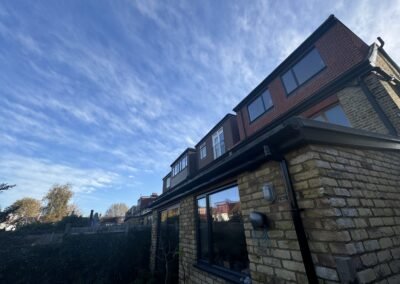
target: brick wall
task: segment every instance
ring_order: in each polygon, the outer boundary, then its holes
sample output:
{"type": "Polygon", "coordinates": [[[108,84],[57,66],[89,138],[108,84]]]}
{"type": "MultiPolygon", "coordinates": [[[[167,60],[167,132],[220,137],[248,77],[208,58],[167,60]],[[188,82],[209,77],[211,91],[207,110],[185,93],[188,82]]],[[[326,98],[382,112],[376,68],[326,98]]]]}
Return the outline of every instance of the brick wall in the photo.
{"type": "Polygon", "coordinates": [[[180,264],[179,269],[179,273],[180,283],[212,284],[227,283],[222,279],[214,276],[194,267],[193,264],[197,263],[197,246],[195,214],[195,205],[194,196],[191,196],[184,199],[180,202],[180,230],[179,234],[180,238],[179,260],[180,264]]]}
{"type": "Polygon", "coordinates": [[[358,128],[363,129],[383,134],[388,134],[389,132],[371,105],[361,87],[354,81],[352,86],[346,87],[337,93],[337,97],[338,97],[341,105],[353,128],[358,128]]]}
{"type": "MultiPolygon", "coordinates": [[[[302,217],[318,278],[321,283],[337,283],[341,281],[358,279],[359,283],[399,283],[400,279],[400,153],[371,151],[339,147],[310,145],[288,153],[286,157],[299,205],[303,210],[302,217]],[[347,274],[343,271],[344,266],[347,270],[347,274]]],[[[251,171],[242,173],[237,179],[241,203],[251,276],[253,283],[307,283],[307,279],[280,169],[277,162],[269,161],[251,171]],[[267,215],[269,221],[268,240],[263,231],[253,230],[248,217],[251,211],[258,211],[267,215]],[[278,199],[272,204],[264,200],[261,189],[264,182],[272,182],[278,199]]],[[[180,283],[226,283],[223,279],[210,274],[193,266],[197,261],[197,248],[195,214],[195,196],[190,196],[180,200],[180,224],[179,273],[180,283]]],[[[152,254],[155,253],[155,235],[157,222],[153,222],[152,254]]],[[[154,221],[158,217],[153,213],[154,221]]]]}
{"type": "Polygon", "coordinates": [[[271,283],[275,281],[285,282],[288,281],[295,281],[299,283],[306,283],[307,279],[305,274],[296,234],[291,216],[290,209],[282,179],[278,162],[268,162],[254,171],[244,173],[238,177],[238,182],[242,212],[243,215],[248,254],[250,263],[251,277],[254,283],[271,283]],[[266,214],[270,222],[270,228],[268,232],[269,241],[265,239],[264,232],[259,230],[253,230],[249,220],[249,215],[251,211],[257,211],[266,214]],[[266,182],[272,182],[277,195],[278,199],[275,203],[271,204],[264,199],[261,191],[262,185],[266,182]]]}
{"type": "Polygon", "coordinates": [[[380,67],[386,72],[394,76],[398,79],[400,79],[400,74],[390,63],[382,54],[378,51],[375,63],[375,65],[380,67]]]}
{"type": "Polygon", "coordinates": [[[152,221],[151,238],[150,257],[150,269],[151,271],[155,271],[156,267],[156,256],[157,244],[158,226],[159,220],[157,211],[153,211],[152,216],[152,221]]]}
{"type": "MultiPolygon", "coordinates": [[[[365,80],[368,87],[372,92],[377,100],[377,101],[381,107],[385,112],[391,122],[396,129],[398,134],[400,135],[400,86],[396,86],[391,83],[387,82],[378,76],[371,73],[365,80]]],[[[400,80],[400,75],[394,67],[378,52],[375,64],[380,67],[392,76],[400,80]]]]}
{"type": "MultiPolygon", "coordinates": [[[[368,53],[368,46],[351,31],[341,23],[336,23],[323,35],[314,43],[327,67],[313,78],[293,92],[290,96],[287,96],[280,77],[274,78],[268,86],[270,92],[274,103],[274,108],[256,120],[250,123],[246,105],[241,108],[237,113],[240,120],[239,127],[243,129],[242,120],[247,134],[249,137],[273,121],[281,115],[294,107],[338,77],[349,69],[362,61],[368,53]]],[[[240,129],[241,139],[244,138],[244,130],[240,129]]]]}
{"type": "Polygon", "coordinates": [[[300,207],[305,208],[303,218],[318,277],[327,281],[339,281],[341,277],[337,264],[338,259],[346,259],[350,261],[352,267],[356,272],[356,276],[361,283],[379,282],[386,283],[400,283],[400,154],[392,152],[365,151],[346,148],[322,146],[309,146],[287,155],[290,165],[290,169],[298,196],[300,207]]]}

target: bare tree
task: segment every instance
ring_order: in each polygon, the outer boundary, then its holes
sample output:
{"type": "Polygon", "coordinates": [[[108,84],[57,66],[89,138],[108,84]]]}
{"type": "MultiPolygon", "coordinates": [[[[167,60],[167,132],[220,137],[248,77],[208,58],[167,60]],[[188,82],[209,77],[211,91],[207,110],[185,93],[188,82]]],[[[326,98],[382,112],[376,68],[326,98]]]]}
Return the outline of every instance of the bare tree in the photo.
{"type": "Polygon", "coordinates": [[[10,189],[16,186],[17,185],[9,185],[5,183],[1,183],[0,186],[0,192],[3,191],[10,189]]]}
{"type": "Polygon", "coordinates": [[[160,260],[161,260],[164,265],[165,273],[164,280],[164,284],[169,284],[170,282],[170,273],[172,263],[175,262],[179,254],[179,248],[174,245],[173,244],[174,241],[170,241],[172,240],[168,238],[160,238],[159,241],[159,253],[155,256],[160,260]]]}
{"type": "Polygon", "coordinates": [[[80,208],[74,203],[73,203],[69,205],[68,206],[68,215],[82,216],[82,212],[80,208]]]}
{"type": "Polygon", "coordinates": [[[126,204],[122,203],[113,203],[106,212],[105,215],[105,217],[123,217],[128,210],[128,206],[126,204]]]}

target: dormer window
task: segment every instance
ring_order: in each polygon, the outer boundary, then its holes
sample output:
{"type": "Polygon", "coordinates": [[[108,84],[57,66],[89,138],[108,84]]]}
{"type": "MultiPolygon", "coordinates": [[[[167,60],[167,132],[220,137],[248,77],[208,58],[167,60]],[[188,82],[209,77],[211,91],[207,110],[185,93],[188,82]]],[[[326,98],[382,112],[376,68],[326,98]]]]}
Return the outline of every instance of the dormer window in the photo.
{"type": "Polygon", "coordinates": [[[287,94],[292,93],[296,89],[314,76],[322,70],[326,66],[321,57],[317,49],[314,48],[293,66],[285,73],[283,74],[281,78],[287,94]]]}
{"type": "Polygon", "coordinates": [[[170,184],[171,180],[169,176],[166,180],[166,188],[170,188],[170,184]]]}
{"type": "Polygon", "coordinates": [[[204,159],[207,155],[206,143],[203,143],[200,147],[200,159],[204,159]]]}
{"type": "Polygon", "coordinates": [[[225,153],[225,146],[223,129],[222,126],[219,130],[212,135],[213,146],[214,158],[215,159],[219,157],[223,154],[225,153]]]}
{"type": "Polygon", "coordinates": [[[181,172],[183,170],[187,167],[187,155],[186,155],[181,159],[173,166],[172,171],[172,175],[174,176],[181,172]]]}
{"type": "Polygon", "coordinates": [[[262,94],[255,98],[248,106],[248,112],[251,123],[253,121],[269,110],[273,107],[273,104],[269,90],[265,90],[262,94]]]}

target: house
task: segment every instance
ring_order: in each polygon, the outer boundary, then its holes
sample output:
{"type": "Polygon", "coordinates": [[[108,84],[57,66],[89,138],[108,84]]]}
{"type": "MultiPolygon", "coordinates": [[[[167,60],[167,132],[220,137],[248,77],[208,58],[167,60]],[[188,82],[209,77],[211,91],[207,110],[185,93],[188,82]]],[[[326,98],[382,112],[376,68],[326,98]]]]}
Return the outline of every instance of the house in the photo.
{"type": "Polygon", "coordinates": [[[151,270],[163,273],[168,262],[168,283],[308,283],[368,283],[373,282],[400,283],[400,68],[384,50],[384,41],[378,37],[379,44],[368,45],[332,15],[234,108],[235,115],[229,114],[207,133],[193,149],[189,148],[171,165],[172,171],[164,178],[163,192],[152,204],[152,227],[151,270]]]}
{"type": "Polygon", "coordinates": [[[138,199],[137,204],[137,205],[132,206],[126,213],[124,222],[131,224],[140,225],[151,225],[152,221],[152,216],[150,208],[149,208],[152,203],[157,199],[158,195],[157,193],[153,193],[149,196],[142,196],[138,199]]]}

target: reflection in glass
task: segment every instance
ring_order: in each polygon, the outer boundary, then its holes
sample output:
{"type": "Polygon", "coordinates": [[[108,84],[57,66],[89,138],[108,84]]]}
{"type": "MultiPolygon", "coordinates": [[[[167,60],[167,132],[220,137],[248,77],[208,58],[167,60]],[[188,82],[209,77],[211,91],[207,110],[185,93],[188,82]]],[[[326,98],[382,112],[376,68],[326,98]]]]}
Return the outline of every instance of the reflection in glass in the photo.
{"type": "Polygon", "coordinates": [[[214,264],[232,270],[243,273],[248,273],[248,262],[247,251],[244,232],[243,221],[240,208],[240,201],[237,187],[233,187],[228,189],[208,195],[209,204],[208,215],[207,210],[206,198],[199,199],[198,203],[200,258],[208,258],[214,264]],[[208,245],[211,240],[212,260],[210,257],[208,245]],[[211,225],[211,232],[208,232],[208,221],[211,225]]]}
{"type": "Polygon", "coordinates": [[[249,117],[250,115],[250,121],[256,120],[255,119],[265,112],[265,110],[261,96],[260,96],[254,100],[248,107],[249,117]]]}
{"type": "Polygon", "coordinates": [[[314,49],[308,53],[304,58],[293,67],[293,70],[297,79],[297,80],[300,85],[302,84],[313,76],[325,67],[325,65],[316,49],[314,49]]]}
{"type": "Polygon", "coordinates": [[[272,107],[273,105],[272,99],[269,90],[266,90],[252,102],[248,105],[248,111],[250,119],[251,122],[260,116],[272,107]]]}
{"type": "Polygon", "coordinates": [[[325,113],[328,121],[332,123],[344,126],[351,126],[343,110],[339,105],[336,106],[326,111],[325,113]]]}
{"type": "Polygon", "coordinates": [[[208,259],[209,255],[208,246],[209,246],[208,239],[208,230],[207,217],[206,204],[206,200],[207,199],[203,198],[198,200],[198,214],[199,244],[199,255],[201,259],[209,260],[208,259]]]}
{"type": "Polygon", "coordinates": [[[291,71],[292,70],[288,70],[282,77],[282,80],[283,82],[287,93],[291,93],[293,90],[297,88],[297,84],[293,75],[291,71]]]}
{"type": "Polygon", "coordinates": [[[351,127],[351,125],[344,112],[341,106],[340,105],[336,105],[336,106],[330,108],[330,109],[323,111],[317,116],[312,119],[316,120],[335,124],[344,126],[351,127]]]}

